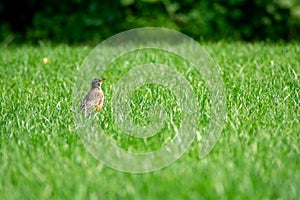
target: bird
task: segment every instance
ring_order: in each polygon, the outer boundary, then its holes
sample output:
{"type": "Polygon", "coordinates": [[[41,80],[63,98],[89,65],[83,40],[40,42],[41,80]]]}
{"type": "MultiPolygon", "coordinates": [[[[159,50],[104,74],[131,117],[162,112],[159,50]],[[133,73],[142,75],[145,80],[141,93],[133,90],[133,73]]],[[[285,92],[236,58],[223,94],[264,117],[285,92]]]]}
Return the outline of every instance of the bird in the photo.
{"type": "Polygon", "coordinates": [[[102,83],[105,79],[106,78],[95,78],[94,80],[93,78],[91,90],[88,92],[81,104],[80,108],[81,110],[89,113],[94,110],[95,111],[97,112],[101,110],[103,106],[104,98],[104,94],[101,87],[102,83]]]}

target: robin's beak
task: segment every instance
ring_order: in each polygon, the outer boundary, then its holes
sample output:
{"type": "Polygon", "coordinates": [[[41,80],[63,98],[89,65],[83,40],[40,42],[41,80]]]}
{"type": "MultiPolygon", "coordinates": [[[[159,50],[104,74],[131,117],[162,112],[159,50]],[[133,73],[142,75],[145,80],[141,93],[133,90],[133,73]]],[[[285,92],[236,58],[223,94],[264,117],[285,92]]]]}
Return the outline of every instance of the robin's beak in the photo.
{"type": "Polygon", "coordinates": [[[98,81],[101,82],[107,79],[103,78],[98,81]]]}

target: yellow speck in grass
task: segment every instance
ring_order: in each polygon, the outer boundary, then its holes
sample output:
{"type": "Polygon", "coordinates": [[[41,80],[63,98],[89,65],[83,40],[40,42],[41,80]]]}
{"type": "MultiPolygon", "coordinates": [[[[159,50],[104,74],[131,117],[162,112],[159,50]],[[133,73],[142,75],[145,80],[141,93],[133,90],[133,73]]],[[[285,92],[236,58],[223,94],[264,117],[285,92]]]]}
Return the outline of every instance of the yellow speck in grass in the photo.
{"type": "Polygon", "coordinates": [[[49,64],[50,62],[51,61],[47,58],[45,56],[42,60],[43,63],[45,64],[49,64]]]}

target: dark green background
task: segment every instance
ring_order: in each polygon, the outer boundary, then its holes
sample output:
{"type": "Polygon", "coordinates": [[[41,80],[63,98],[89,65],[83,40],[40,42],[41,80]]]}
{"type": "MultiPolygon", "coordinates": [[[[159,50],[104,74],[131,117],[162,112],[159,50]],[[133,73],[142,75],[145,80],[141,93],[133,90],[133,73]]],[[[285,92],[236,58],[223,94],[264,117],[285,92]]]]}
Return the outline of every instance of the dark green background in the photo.
{"type": "Polygon", "coordinates": [[[300,40],[300,0],[294,0],[186,0],[178,2],[170,0],[112,0],[108,1],[86,0],[30,0],[26,1],[18,0],[2,0],[0,3],[0,38],[3,43],[7,42],[12,42],[16,43],[25,42],[35,43],[41,41],[64,42],[68,43],[91,42],[100,41],[121,31],[139,27],[150,26],[170,28],[184,33],[192,37],[197,40],[236,40],[255,41],[259,40],[278,41],[287,41],[300,40]]]}

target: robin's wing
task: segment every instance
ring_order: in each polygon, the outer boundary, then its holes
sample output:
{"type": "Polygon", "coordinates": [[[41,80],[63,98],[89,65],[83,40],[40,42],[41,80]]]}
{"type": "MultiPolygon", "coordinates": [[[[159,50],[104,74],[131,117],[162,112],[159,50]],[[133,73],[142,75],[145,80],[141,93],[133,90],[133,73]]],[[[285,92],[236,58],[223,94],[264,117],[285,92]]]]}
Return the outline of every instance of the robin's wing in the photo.
{"type": "Polygon", "coordinates": [[[99,91],[95,90],[91,90],[86,96],[83,101],[80,107],[82,111],[83,110],[89,112],[93,110],[95,106],[99,104],[99,99],[103,99],[103,94],[99,91]]]}

